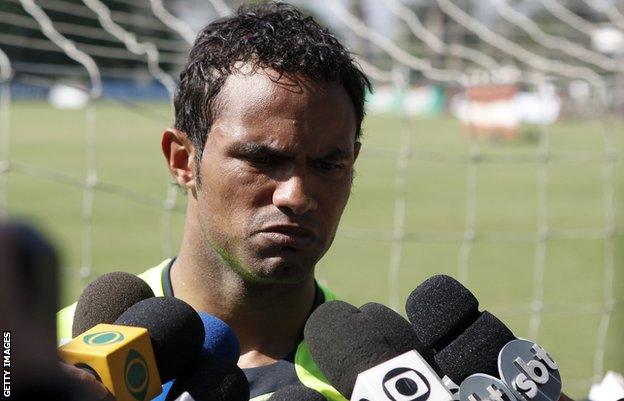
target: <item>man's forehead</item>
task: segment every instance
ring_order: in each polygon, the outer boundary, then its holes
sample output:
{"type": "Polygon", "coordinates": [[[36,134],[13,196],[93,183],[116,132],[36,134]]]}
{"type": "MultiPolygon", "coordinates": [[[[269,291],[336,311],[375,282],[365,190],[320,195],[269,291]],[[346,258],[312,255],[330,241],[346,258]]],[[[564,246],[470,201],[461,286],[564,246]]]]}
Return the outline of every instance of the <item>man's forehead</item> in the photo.
{"type": "Polygon", "coordinates": [[[345,88],[337,82],[330,82],[319,80],[314,80],[304,75],[285,72],[279,72],[270,68],[255,67],[246,64],[227,77],[221,89],[215,99],[215,103],[217,115],[224,113],[240,113],[255,108],[259,110],[273,108],[273,112],[290,107],[299,107],[303,109],[310,109],[313,104],[332,99],[336,103],[343,103],[340,108],[345,112],[355,113],[352,103],[345,88]]]}
{"type": "Polygon", "coordinates": [[[308,130],[288,129],[266,129],[256,126],[236,126],[221,125],[214,127],[209,136],[206,146],[216,146],[234,153],[245,154],[278,153],[284,156],[293,156],[304,153],[311,157],[320,157],[330,154],[344,156],[348,159],[353,153],[354,141],[349,133],[325,133],[318,135],[308,130]]]}
{"type": "Polygon", "coordinates": [[[268,146],[279,147],[289,147],[289,139],[300,140],[294,136],[302,135],[315,136],[314,142],[334,142],[334,147],[339,142],[344,142],[344,147],[355,141],[356,120],[353,106],[345,90],[338,84],[312,81],[308,78],[289,75],[279,77],[279,73],[273,70],[246,71],[229,76],[218,96],[215,105],[216,113],[210,135],[214,134],[227,136],[228,141],[243,141],[263,143],[268,146]]]}
{"type": "Polygon", "coordinates": [[[335,84],[322,81],[311,80],[306,74],[281,71],[281,72],[269,67],[264,67],[258,63],[246,62],[236,62],[232,69],[232,74],[228,75],[224,83],[223,88],[236,82],[244,84],[246,82],[253,82],[258,85],[266,84],[267,89],[273,89],[277,86],[286,89],[299,91],[303,88],[311,90],[318,86],[332,86],[335,84]]]}

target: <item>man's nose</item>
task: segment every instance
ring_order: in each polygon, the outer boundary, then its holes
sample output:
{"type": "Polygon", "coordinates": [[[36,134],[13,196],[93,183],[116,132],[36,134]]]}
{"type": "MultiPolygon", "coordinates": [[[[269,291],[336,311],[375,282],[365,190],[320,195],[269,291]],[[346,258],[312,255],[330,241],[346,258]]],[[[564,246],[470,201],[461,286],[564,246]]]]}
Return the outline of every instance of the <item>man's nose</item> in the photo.
{"type": "Polygon", "coordinates": [[[273,194],[273,204],[279,208],[288,208],[295,214],[302,214],[315,209],[319,206],[315,198],[307,191],[304,185],[304,181],[302,177],[297,175],[291,175],[288,179],[278,182],[275,190],[273,194]]]}

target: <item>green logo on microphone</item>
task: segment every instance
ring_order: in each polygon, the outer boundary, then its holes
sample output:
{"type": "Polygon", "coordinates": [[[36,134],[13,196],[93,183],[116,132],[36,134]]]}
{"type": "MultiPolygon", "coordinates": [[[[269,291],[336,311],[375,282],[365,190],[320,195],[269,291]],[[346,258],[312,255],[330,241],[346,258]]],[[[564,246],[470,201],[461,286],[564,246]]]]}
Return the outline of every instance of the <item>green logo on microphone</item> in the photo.
{"type": "Polygon", "coordinates": [[[125,383],[128,390],[132,395],[135,398],[140,401],[144,400],[148,389],[149,379],[149,371],[145,360],[140,353],[133,349],[130,349],[127,356],[124,369],[125,383]]]}
{"type": "Polygon", "coordinates": [[[123,334],[117,331],[104,331],[94,333],[84,336],[83,340],[87,345],[96,346],[102,346],[111,344],[123,341],[125,337],[123,334]]]}

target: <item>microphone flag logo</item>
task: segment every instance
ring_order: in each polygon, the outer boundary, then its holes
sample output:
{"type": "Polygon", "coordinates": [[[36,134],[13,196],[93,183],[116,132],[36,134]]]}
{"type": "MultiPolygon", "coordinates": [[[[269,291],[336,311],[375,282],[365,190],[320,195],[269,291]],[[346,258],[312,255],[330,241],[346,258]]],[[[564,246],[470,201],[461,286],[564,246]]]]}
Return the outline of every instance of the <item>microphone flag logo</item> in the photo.
{"type": "Polygon", "coordinates": [[[83,337],[83,340],[85,344],[93,346],[103,346],[121,342],[126,338],[121,332],[117,331],[103,331],[89,334],[83,337]]]}
{"type": "Polygon", "coordinates": [[[478,373],[465,378],[459,389],[459,401],[476,401],[480,400],[487,401],[518,401],[518,400],[504,382],[497,378],[484,374],[478,373]]]}
{"type": "Polygon", "coordinates": [[[395,401],[424,401],[429,398],[431,387],[426,377],[421,373],[413,369],[405,367],[400,367],[393,369],[386,374],[383,379],[383,388],[388,399],[395,401]]]}
{"type": "Polygon", "coordinates": [[[357,379],[351,397],[351,401],[362,401],[366,400],[377,401],[454,401],[453,396],[445,386],[435,371],[417,351],[413,350],[400,355],[358,374],[357,379]]]}
{"type": "Polygon", "coordinates": [[[127,356],[124,369],[125,377],[125,383],[126,387],[133,397],[140,401],[144,401],[147,393],[149,382],[149,370],[144,358],[139,352],[133,349],[130,349],[127,356]]]}
{"type": "Polygon", "coordinates": [[[530,341],[522,339],[517,339],[509,342],[501,349],[498,358],[499,373],[502,380],[519,400],[544,401],[553,401],[559,399],[562,387],[561,377],[556,363],[544,348],[530,341]]]}

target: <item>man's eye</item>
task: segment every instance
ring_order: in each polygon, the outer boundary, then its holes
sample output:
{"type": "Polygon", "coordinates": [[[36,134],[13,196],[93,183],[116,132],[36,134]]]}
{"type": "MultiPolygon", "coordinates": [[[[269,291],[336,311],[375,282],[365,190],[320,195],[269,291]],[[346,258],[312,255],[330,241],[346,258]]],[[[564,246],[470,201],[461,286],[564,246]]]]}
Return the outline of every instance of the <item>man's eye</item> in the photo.
{"type": "Polygon", "coordinates": [[[250,163],[256,166],[266,166],[274,164],[276,162],[276,158],[271,156],[260,156],[256,157],[252,157],[248,159],[250,163]]]}
{"type": "Polygon", "coordinates": [[[340,163],[322,162],[318,162],[317,164],[317,168],[322,171],[327,172],[337,172],[343,169],[344,165],[340,163]]]}

